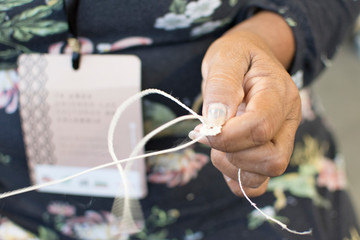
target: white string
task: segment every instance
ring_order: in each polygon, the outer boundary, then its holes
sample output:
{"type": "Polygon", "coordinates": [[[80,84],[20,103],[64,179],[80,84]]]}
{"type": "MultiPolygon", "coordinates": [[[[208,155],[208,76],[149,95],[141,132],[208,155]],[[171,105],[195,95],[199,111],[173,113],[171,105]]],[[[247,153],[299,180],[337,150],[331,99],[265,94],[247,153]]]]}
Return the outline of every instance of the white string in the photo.
{"type": "MultiPolygon", "coordinates": [[[[158,151],[137,156],[135,156],[146,143],[150,139],[161,131],[178,122],[189,119],[199,119],[205,126],[206,124],[204,118],[172,96],[158,89],[148,89],[134,95],[125,101],[116,111],[110,124],[108,134],[108,146],[109,152],[114,162],[107,163],[91,168],[70,176],[49,182],[27,187],[20,189],[0,194],[0,199],[3,199],[12,196],[36,190],[68,181],[72,179],[91,172],[94,171],[116,165],[123,177],[124,172],[120,164],[126,162],[158,155],[174,152],[188,147],[197,142],[207,135],[203,134],[193,140],[173,148],[158,151]],[[150,94],[159,94],[168,98],[181,106],[192,114],[192,115],[183,116],[175,119],[157,128],[144,137],[136,146],[129,158],[118,160],[114,151],[113,142],[113,137],[117,123],[123,111],[132,103],[136,100],[150,94]]],[[[298,232],[290,229],[282,222],[269,216],[256,206],[246,194],[242,186],[241,179],[241,171],[239,168],[238,173],[238,180],[240,188],[244,196],[250,204],[268,220],[277,224],[289,232],[298,235],[303,235],[312,234],[311,230],[302,232],[298,232]]],[[[125,189],[125,193],[128,194],[128,190],[126,185],[125,189]]],[[[126,179],[124,176],[125,182],[126,184],[126,179]]],[[[209,135],[214,135],[210,133],[209,135]]]]}
{"type": "Polygon", "coordinates": [[[145,158],[158,155],[174,152],[184,149],[192,145],[197,142],[202,138],[205,136],[199,136],[199,137],[193,140],[173,148],[169,149],[162,150],[155,152],[144,154],[138,156],[122,159],[115,162],[111,162],[100,165],[80,172],[64,178],[32,186],[27,187],[20,189],[12,191],[5,192],[1,194],[0,195],[0,199],[3,199],[8,197],[13,196],[32,191],[42,188],[54,185],[65,182],[72,179],[91,172],[94,171],[113,166],[117,164],[138,159],[145,158]]]}
{"type": "Polygon", "coordinates": [[[252,202],[245,192],[242,185],[241,180],[241,170],[239,167],[238,172],[238,181],[241,191],[242,192],[244,196],[251,205],[267,219],[265,220],[271,221],[277,224],[283,228],[281,229],[284,229],[291,233],[299,235],[308,235],[312,233],[312,231],[311,229],[307,231],[301,232],[296,231],[288,228],[287,225],[276,219],[270,216],[265,213],[259,208],[258,208],[254,202],[252,202]]]}
{"type": "Polygon", "coordinates": [[[191,109],[174,97],[167,93],[158,89],[148,89],[134,95],[127,99],[124,103],[119,106],[114,115],[111,121],[108,132],[108,146],[109,152],[111,156],[114,161],[117,160],[116,153],[115,155],[113,144],[113,137],[117,123],[123,111],[131,104],[138,99],[150,94],[159,94],[170,99],[188,111],[197,118],[204,124],[205,124],[203,117],[199,115],[191,109]]]}
{"type": "MultiPolygon", "coordinates": [[[[113,117],[110,123],[108,131],[108,149],[113,162],[117,162],[117,157],[115,153],[113,141],[114,137],[115,129],[119,119],[128,106],[145,96],[151,94],[159,94],[168,98],[175,102],[185,109],[192,113],[192,118],[198,118],[201,122],[203,118],[198,115],[192,110],[182,103],[177,99],[170,95],[160,90],[156,89],[148,89],[134,95],[129,98],[124,102],[117,108],[113,117]]],[[[130,169],[132,165],[132,162],[128,162],[124,170],[120,163],[116,165],[119,171],[121,177],[123,190],[123,202],[120,200],[115,200],[114,202],[113,209],[122,209],[122,219],[120,229],[127,229],[127,231],[132,231],[137,232],[141,230],[135,223],[132,210],[131,212],[131,203],[136,204],[136,202],[132,201],[130,198],[129,186],[126,172],[127,173],[130,169]]],[[[163,129],[176,123],[178,121],[171,121],[158,131],[156,130],[152,132],[154,134],[149,134],[145,137],[136,145],[134,149],[130,155],[132,157],[136,156],[141,150],[145,146],[146,142],[163,129]]],[[[182,122],[182,118],[178,120],[182,122]]]]}
{"type": "MultiPolygon", "coordinates": [[[[108,132],[108,149],[112,159],[115,163],[117,159],[114,149],[113,140],[116,126],[122,114],[129,105],[141,98],[147,95],[152,94],[159,94],[170,99],[191,113],[190,117],[181,117],[165,124],[157,129],[156,129],[142,139],[135,147],[130,156],[133,157],[137,155],[149,140],[159,132],[180,121],[197,118],[202,122],[204,122],[202,117],[195,112],[177,99],[163,91],[156,89],[148,89],[134,95],[129,98],[118,107],[111,121],[108,132]]],[[[113,207],[122,209],[122,219],[120,228],[125,229],[136,232],[141,230],[135,223],[132,210],[131,212],[131,202],[129,190],[129,186],[126,174],[130,169],[132,165],[132,162],[128,162],[124,170],[121,164],[117,164],[117,167],[121,176],[124,196],[123,205],[118,201],[114,201],[113,207]]],[[[137,204],[134,201],[133,204],[137,204]]]]}
{"type": "MultiPolygon", "coordinates": [[[[130,200],[127,181],[125,173],[130,169],[132,161],[131,161],[126,164],[125,171],[122,171],[122,168],[120,164],[121,170],[121,176],[123,181],[124,191],[124,201],[122,207],[119,200],[115,200],[114,203],[113,208],[122,208],[122,220],[119,229],[125,229],[129,232],[137,232],[141,231],[141,228],[135,224],[134,215],[133,211],[131,209],[131,204],[139,204],[134,202],[134,200],[130,200]]],[[[143,148],[150,139],[165,129],[181,121],[193,119],[198,119],[198,117],[193,115],[185,115],[172,120],[160,126],[146,135],[140,141],[135,147],[130,155],[130,157],[136,156],[143,148]]],[[[127,235],[123,238],[127,240],[127,235]]],[[[138,210],[141,211],[141,209],[138,210]]]]}
{"type": "Polygon", "coordinates": [[[195,139],[191,141],[178,146],[173,148],[158,151],[137,156],[133,156],[124,159],[118,160],[115,154],[113,146],[113,137],[116,125],[123,111],[132,103],[136,100],[150,94],[159,94],[170,99],[188,111],[193,115],[191,116],[182,116],[175,119],[154,130],[144,137],[135,148],[133,152],[138,152],[141,147],[140,146],[145,144],[149,139],[164,129],[180,121],[197,118],[203,123],[205,122],[202,116],[199,115],[191,109],[174,97],[160,90],[156,89],[148,89],[134,95],[121,104],[116,111],[113,117],[109,127],[108,136],[108,144],[109,152],[114,162],[107,163],[100,165],[94,167],[69,176],[64,178],[55,180],[48,182],[27,187],[12,191],[5,192],[0,194],[0,199],[3,199],[9,197],[36,190],[58,184],[65,182],[91,172],[116,165],[126,162],[138,159],[169,153],[178,151],[188,147],[197,142],[205,136],[202,135],[195,139]]]}

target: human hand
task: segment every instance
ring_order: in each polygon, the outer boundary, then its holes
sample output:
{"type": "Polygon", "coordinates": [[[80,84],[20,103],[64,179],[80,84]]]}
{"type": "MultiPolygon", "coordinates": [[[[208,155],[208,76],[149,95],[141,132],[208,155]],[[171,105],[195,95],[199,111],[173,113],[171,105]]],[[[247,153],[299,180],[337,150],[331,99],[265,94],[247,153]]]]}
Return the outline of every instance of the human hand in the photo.
{"type": "MultiPolygon", "coordinates": [[[[200,141],[212,147],[211,158],[214,166],[222,172],[230,189],[237,195],[242,196],[237,179],[237,174],[239,167],[241,170],[241,181],[247,194],[251,196],[257,196],[263,194],[266,190],[269,177],[279,176],[286,170],[292,153],[295,134],[301,118],[301,104],[298,90],[284,66],[288,65],[293,53],[288,56],[281,55],[285,53],[274,37],[271,41],[266,41],[262,35],[247,29],[253,22],[223,36],[213,43],[208,50],[204,58],[202,67],[203,81],[202,89],[204,98],[203,114],[211,125],[214,120],[224,122],[221,133],[215,136],[205,138],[200,141]]],[[[190,134],[194,138],[198,134],[199,126],[190,134]]],[[[274,16],[265,13],[265,18],[274,16]]]]}

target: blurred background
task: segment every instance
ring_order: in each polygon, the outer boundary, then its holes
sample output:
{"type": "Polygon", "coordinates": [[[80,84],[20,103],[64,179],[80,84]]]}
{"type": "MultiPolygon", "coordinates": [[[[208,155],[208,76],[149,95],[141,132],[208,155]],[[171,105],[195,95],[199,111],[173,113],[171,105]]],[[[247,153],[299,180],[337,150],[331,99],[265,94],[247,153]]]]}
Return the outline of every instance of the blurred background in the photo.
{"type": "Polygon", "coordinates": [[[340,149],[345,158],[348,177],[348,184],[354,205],[358,213],[358,218],[360,221],[360,130],[360,28],[356,37],[352,33],[339,49],[337,54],[331,63],[331,66],[324,71],[314,85],[314,89],[320,97],[325,112],[337,138],[337,142],[340,149]],[[354,43],[358,41],[357,45],[354,43]]]}

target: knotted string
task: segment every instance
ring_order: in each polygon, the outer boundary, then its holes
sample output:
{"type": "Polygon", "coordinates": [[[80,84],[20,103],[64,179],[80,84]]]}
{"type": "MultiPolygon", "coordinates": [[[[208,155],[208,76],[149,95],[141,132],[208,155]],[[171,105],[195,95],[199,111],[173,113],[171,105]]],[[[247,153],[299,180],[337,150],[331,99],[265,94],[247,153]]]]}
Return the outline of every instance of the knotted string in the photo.
{"type": "MultiPolygon", "coordinates": [[[[141,159],[163,154],[174,152],[184,149],[192,145],[207,136],[213,136],[221,132],[221,126],[217,126],[217,128],[207,128],[207,131],[201,131],[200,136],[195,139],[188,142],[172,148],[149,153],[143,154],[136,156],[143,146],[154,136],[165,129],[181,121],[192,119],[197,119],[203,123],[206,128],[206,122],[204,118],[172,96],[158,89],[148,89],[132,96],[119,106],[114,115],[109,126],[108,137],[108,146],[109,152],[113,160],[113,162],[106,163],[80,172],[76,174],[60,179],[19,189],[17,190],[5,192],[0,195],[0,199],[2,199],[43,188],[65,182],[90,172],[116,165],[120,172],[124,181],[124,194],[126,199],[129,193],[126,182],[127,182],[121,163],[129,162],[137,159],[141,159]],[[113,145],[113,137],[118,120],[125,109],[133,102],[149,94],[159,94],[170,99],[191,113],[191,115],[181,116],[157,128],[145,136],[137,145],[134,149],[129,158],[121,159],[117,159],[113,145]]],[[[295,231],[290,229],[283,223],[269,216],[256,206],[256,204],[252,202],[245,192],[242,185],[240,175],[242,170],[238,169],[238,182],[242,193],[249,203],[266,218],[266,220],[271,221],[277,224],[287,231],[294,234],[303,235],[311,234],[312,230],[301,232],[295,231]]]]}

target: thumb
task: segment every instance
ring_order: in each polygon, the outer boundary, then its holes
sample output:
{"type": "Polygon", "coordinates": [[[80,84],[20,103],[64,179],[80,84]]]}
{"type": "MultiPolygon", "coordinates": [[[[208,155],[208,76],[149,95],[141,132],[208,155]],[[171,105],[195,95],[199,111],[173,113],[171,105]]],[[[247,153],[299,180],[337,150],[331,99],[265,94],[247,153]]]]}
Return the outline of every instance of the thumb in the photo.
{"type": "Polygon", "coordinates": [[[242,87],[244,73],[235,70],[237,67],[229,61],[224,61],[214,62],[213,60],[211,65],[207,65],[205,61],[202,68],[203,76],[202,92],[203,96],[203,107],[202,112],[207,124],[210,126],[218,126],[223,125],[225,121],[235,116],[239,106],[243,100],[244,94],[243,85],[242,87]]]}

